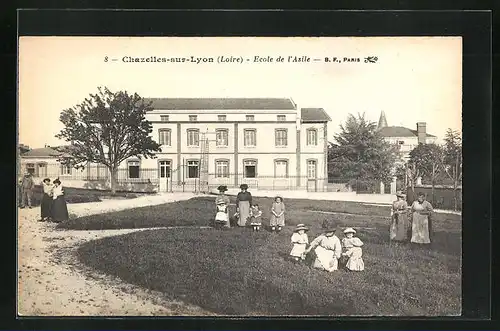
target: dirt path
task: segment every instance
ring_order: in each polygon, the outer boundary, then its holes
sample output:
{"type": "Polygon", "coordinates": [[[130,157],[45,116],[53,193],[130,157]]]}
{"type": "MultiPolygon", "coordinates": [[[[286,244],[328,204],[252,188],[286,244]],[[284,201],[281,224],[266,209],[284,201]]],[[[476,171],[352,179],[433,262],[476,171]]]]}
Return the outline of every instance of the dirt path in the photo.
{"type": "MultiPolygon", "coordinates": [[[[54,223],[36,222],[40,214],[40,207],[31,209],[19,209],[18,219],[18,313],[22,316],[118,316],[133,315],[137,316],[194,315],[212,315],[203,309],[180,302],[161,300],[161,294],[146,290],[123,282],[115,277],[97,273],[79,264],[74,253],[76,248],[86,241],[143,230],[139,229],[110,230],[92,231],[56,230],[54,223]]],[[[177,201],[192,198],[193,194],[174,194],[176,195],[149,196],[128,200],[108,200],[103,202],[68,205],[69,213],[76,216],[80,216],[177,201]]]]}

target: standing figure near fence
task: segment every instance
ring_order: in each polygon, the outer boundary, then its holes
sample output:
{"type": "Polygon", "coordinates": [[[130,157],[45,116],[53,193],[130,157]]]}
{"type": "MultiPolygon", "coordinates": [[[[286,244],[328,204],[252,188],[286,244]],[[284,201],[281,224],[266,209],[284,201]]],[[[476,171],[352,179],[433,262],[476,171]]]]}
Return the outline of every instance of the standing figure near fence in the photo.
{"type": "Polygon", "coordinates": [[[425,200],[425,196],[422,192],[418,194],[418,199],[414,201],[411,207],[412,229],[411,242],[419,244],[429,244],[431,243],[432,217],[433,209],[432,204],[425,200]]]}
{"type": "Polygon", "coordinates": [[[218,187],[219,195],[217,196],[215,201],[217,210],[215,219],[216,225],[221,225],[227,228],[231,227],[230,226],[228,207],[229,207],[230,201],[229,197],[225,193],[227,190],[227,186],[222,185],[218,187]]]}
{"type": "Polygon", "coordinates": [[[392,207],[391,223],[390,228],[390,240],[396,242],[401,242],[407,240],[408,220],[408,205],[405,199],[405,195],[401,192],[397,192],[397,201],[394,201],[392,207]]]}
{"type": "Polygon", "coordinates": [[[248,184],[241,184],[240,187],[241,191],[238,194],[236,199],[237,211],[238,221],[237,225],[241,227],[245,227],[250,215],[250,207],[252,203],[252,196],[250,192],[248,192],[248,184]]]}
{"type": "Polygon", "coordinates": [[[32,202],[33,190],[35,185],[30,173],[26,173],[22,180],[21,185],[21,208],[25,208],[27,205],[31,210],[32,206],[32,202]]]}
{"type": "Polygon", "coordinates": [[[68,213],[67,206],[64,195],[64,190],[60,180],[56,178],[53,182],[54,186],[53,191],[53,202],[51,212],[52,210],[52,221],[57,223],[68,220],[69,216],[68,213]]]}
{"type": "Polygon", "coordinates": [[[285,206],[282,198],[278,196],[274,199],[271,210],[271,219],[270,221],[271,231],[275,231],[280,232],[285,225],[285,219],[284,215],[285,211],[285,206]]]}
{"type": "Polygon", "coordinates": [[[43,194],[41,202],[41,219],[38,221],[42,222],[50,220],[52,214],[51,213],[52,206],[53,202],[53,186],[51,182],[50,178],[45,178],[42,182],[43,194]]]}

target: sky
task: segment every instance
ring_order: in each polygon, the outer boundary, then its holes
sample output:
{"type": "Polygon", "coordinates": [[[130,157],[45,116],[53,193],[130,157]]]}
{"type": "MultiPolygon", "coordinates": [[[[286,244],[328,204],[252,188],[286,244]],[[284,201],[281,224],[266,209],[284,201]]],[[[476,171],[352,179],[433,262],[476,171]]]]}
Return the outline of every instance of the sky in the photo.
{"type": "Polygon", "coordinates": [[[439,143],[448,128],[461,131],[462,95],[462,41],[460,37],[319,37],[315,38],[221,37],[207,38],[141,37],[21,37],[19,41],[19,84],[18,88],[19,142],[34,148],[65,143],[54,137],[62,128],[59,117],[61,111],[79,104],[91,93],[97,92],[97,86],[106,86],[113,91],[124,90],[147,97],[291,97],[299,108],[316,107],[325,109],[333,121],[329,123],[329,140],[333,142],[333,134],[339,131],[339,125],[351,114],[364,113],[367,119],[378,122],[381,110],[385,112],[388,124],[416,129],[416,122],[426,122],[428,133],[436,135],[439,143]],[[202,58],[224,56],[246,59],[241,63],[170,63],[122,62],[123,57],[153,57],[159,58],[188,57],[202,58]],[[309,56],[312,62],[288,62],[288,56],[309,56]],[[273,62],[253,62],[255,56],[273,58],[273,62]],[[364,58],[370,56],[378,57],[377,63],[364,63],[364,58]],[[341,62],[325,63],[324,57],[337,57],[341,62]],[[361,62],[343,62],[343,58],[359,58],[361,62]],[[275,62],[278,56],[285,58],[285,62],[275,62]]]}

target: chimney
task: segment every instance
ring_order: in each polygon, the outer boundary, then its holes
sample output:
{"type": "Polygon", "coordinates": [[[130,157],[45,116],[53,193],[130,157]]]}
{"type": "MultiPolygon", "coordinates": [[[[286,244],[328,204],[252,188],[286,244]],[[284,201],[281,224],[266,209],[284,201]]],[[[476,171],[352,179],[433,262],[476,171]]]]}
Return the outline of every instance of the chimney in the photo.
{"type": "Polygon", "coordinates": [[[426,142],[426,123],[424,122],[417,122],[417,131],[418,141],[419,145],[420,143],[425,144],[426,142]]]}

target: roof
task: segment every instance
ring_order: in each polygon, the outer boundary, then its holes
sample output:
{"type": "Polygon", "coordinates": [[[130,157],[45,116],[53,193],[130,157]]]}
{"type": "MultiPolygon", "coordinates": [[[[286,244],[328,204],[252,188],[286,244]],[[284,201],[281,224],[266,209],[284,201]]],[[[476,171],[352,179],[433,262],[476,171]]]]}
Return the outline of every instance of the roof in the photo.
{"type": "Polygon", "coordinates": [[[51,147],[45,147],[43,148],[38,148],[32,149],[29,151],[21,155],[22,157],[26,157],[51,158],[55,158],[61,156],[61,152],[58,151],[51,147]]]}
{"type": "MultiPolygon", "coordinates": [[[[399,126],[386,126],[388,127],[384,127],[379,130],[380,134],[384,137],[417,137],[418,135],[417,131],[407,128],[399,126]]],[[[427,133],[425,137],[437,137],[435,136],[427,133]]]]}
{"type": "Polygon", "coordinates": [[[152,106],[154,109],[177,110],[230,110],[237,109],[248,110],[252,109],[257,110],[296,110],[296,105],[290,98],[145,98],[146,101],[152,101],[152,106]]]}
{"type": "Polygon", "coordinates": [[[328,115],[323,108],[302,108],[301,111],[301,121],[306,123],[309,122],[326,122],[331,121],[331,119],[328,115]]]}

